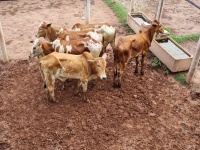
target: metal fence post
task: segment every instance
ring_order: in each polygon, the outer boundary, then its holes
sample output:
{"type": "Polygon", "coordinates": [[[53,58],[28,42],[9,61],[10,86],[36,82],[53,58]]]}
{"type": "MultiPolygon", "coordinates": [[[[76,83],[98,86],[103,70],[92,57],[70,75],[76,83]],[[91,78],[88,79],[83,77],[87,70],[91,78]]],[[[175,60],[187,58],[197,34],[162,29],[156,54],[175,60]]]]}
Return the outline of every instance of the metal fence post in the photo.
{"type": "Polygon", "coordinates": [[[135,1],[133,0],[131,0],[130,9],[130,13],[134,12],[135,10],[135,1]]]}
{"type": "Polygon", "coordinates": [[[191,83],[192,79],[194,75],[194,73],[198,65],[200,57],[200,37],[198,42],[196,51],[191,64],[189,71],[187,75],[186,81],[187,83],[191,83]]]}
{"type": "Polygon", "coordinates": [[[155,16],[155,20],[156,20],[160,22],[163,10],[164,1],[166,0],[158,0],[157,3],[157,8],[155,16]]]}

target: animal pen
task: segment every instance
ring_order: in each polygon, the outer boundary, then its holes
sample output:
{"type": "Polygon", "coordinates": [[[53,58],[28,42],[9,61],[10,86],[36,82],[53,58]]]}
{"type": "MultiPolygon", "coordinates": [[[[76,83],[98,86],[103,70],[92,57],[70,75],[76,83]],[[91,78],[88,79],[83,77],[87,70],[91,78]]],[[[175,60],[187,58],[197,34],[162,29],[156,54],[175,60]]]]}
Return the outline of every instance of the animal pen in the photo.
{"type": "MultiPolygon", "coordinates": [[[[131,149],[198,149],[200,132],[199,123],[199,96],[192,93],[190,89],[184,85],[180,85],[171,78],[171,74],[167,77],[162,74],[162,68],[157,69],[153,69],[149,60],[145,68],[145,76],[136,76],[133,72],[135,65],[133,60],[127,65],[127,69],[124,73],[123,84],[121,89],[115,89],[112,84],[113,70],[113,57],[112,49],[108,48],[107,80],[103,81],[97,80],[96,85],[89,89],[88,97],[92,102],[88,104],[81,100],[79,95],[75,96],[73,94],[76,89],[77,81],[71,80],[67,81],[66,85],[67,89],[62,89],[62,82],[58,81],[56,84],[56,97],[59,103],[51,103],[47,100],[38,64],[39,59],[28,59],[29,50],[32,45],[29,41],[35,38],[36,31],[40,22],[53,23],[53,25],[64,26],[71,28],[73,24],[79,21],[85,24],[84,11],[84,0],[76,0],[68,1],[64,0],[56,1],[52,0],[46,1],[41,1],[37,0],[33,1],[18,0],[16,1],[0,1],[1,8],[0,13],[1,19],[8,56],[12,58],[9,62],[4,64],[0,61],[0,149],[64,149],[96,149],[100,150],[131,149]],[[65,14],[64,17],[59,14],[65,14]]],[[[109,23],[118,29],[117,38],[126,35],[125,27],[119,23],[118,19],[109,7],[100,0],[91,0],[91,14],[90,22],[104,21],[109,23]]],[[[174,2],[170,5],[165,5],[164,10],[175,6],[174,2]]],[[[186,2],[185,7],[190,10],[193,6],[186,2]]],[[[184,0],[174,0],[179,2],[184,0]]],[[[138,0],[139,3],[144,0],[138,0]]],[[[197,45],[193,43],[193,47],[197,45]]]]}
{"type": "MultiPolygon", "coordinates": [[[[194,59],[192,54],[191,54],[185,49],[168,36],[165,35],[167,34],[163,34],[160,38],[156,38],[152,41],[152,45],[150,49],[154,54],[157,57],[173,72],[185,71],[190,69],[189,74],[188,72],[187,82],[191,82],[191,80],[195,70],[197,67],[200,55],[199,44],[197,45],[197,49],[195,54],[194,59]]],[[[138,4],[137,0],[129,0],[130,4],[130,13],[128,13],[127,20],[127,24],[137,33],[141,27],[141,23],[145,25],[146,21],[151,20],[144,13],[139,10],[138,9],[138,4]]],[[[9,61],[8,56],[6,49],[6,46],[2,27],[0,22],[0,47],[2,60],[4,63],[9,61]]],[[[157,8],[156,10],[154,19],[161,21],[161,18],[163,10],[165,0],[157,0],[157,8]]],[[[90,23],[90,0],[86,0],[84,1],[85,13],[85,23],[90,23]]],[[[187,1],[193,5],[198,8],[200,8],[198,5],[190,0],[185,0],[187,1]]]]}

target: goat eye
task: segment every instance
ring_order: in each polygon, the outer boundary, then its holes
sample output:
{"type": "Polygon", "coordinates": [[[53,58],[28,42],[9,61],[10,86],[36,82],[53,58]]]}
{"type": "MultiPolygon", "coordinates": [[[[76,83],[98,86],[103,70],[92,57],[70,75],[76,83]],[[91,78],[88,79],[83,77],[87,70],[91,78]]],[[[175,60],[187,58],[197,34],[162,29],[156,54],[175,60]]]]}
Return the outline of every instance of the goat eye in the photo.
{"type": "Polygon", "coordinates": [[[97,66],[100,67],[99,63],[97,66]]]}

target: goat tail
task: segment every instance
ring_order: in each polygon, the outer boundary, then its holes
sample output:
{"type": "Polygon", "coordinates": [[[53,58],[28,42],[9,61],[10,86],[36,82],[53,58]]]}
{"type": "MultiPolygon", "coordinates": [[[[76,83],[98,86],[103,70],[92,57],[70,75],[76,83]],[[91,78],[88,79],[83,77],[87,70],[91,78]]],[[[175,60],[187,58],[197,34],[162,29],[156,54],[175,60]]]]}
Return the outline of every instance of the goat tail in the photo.
{"type": "Polygon", "coordinates": [[[114,77],[117,77],[118,75],[118,70],[119,56],[118,51],[119,51],[117,47],[115,47],[113,51],[114,53],[114,67],[115,65],[114,72],[114,77]]]}

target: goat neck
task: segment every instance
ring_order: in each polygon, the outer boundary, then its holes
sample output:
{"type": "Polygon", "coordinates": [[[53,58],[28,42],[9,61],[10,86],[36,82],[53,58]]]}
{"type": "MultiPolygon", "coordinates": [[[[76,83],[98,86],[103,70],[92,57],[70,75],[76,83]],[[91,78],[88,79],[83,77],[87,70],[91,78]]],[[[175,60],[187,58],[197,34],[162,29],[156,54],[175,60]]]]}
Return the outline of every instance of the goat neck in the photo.
{"type": "Polygon", "coordinates": [[[53,27],[48,27],[47,31],[46,35],[47,33],[47,36],[52,43],[57,37],[57,33],[56,35],[58,29],[57,29],[53,27]]]}
{"type": "Polygon", "coordinates": [[[44,43],[41,44],[43,49],[43,53],[46,55],[47,55],[55,51],[55,50],[52,45],[52,43],[48,42],[44,43]]]}
{"type": "Polygon", "coordinates": [[[147,28],[142,28],[144,29],[140,30],[140,33],[144,33],[146,35],[150,42],[151,43],[153,39],[153,37],[155,33],[155,26],[154,28],[151,24],[151,26],[147,28]]]}

